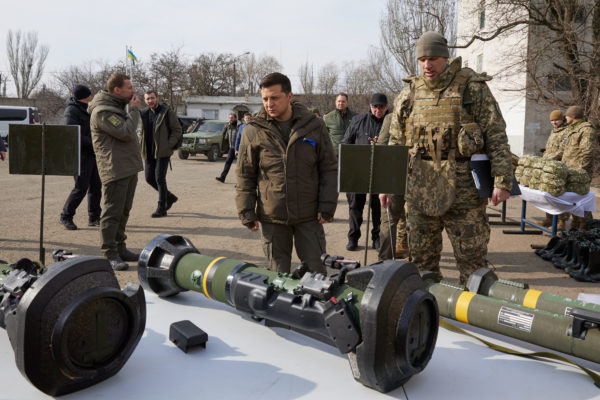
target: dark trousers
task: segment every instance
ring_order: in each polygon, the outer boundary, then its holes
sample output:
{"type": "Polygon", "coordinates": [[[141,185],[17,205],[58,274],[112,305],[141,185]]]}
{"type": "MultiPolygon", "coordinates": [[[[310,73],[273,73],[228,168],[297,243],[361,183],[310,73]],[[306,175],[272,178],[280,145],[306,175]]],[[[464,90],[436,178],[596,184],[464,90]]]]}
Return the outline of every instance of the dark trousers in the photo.
{"type": "Polygon", "coordinates": [[[224,168],[220,176],[221,180],[223,180],[224,181],[226,177],[235,158],[235,148],[231,147],[228,152],[227,159],[226,157],[224,168]]]}
{"type": "MultiPolygon", "coordinates": [[[[366,193],[347,193],[346,195],[348,200],[349,208],[349,222],[350,228],[348,234],[348,240],[357,243],[361,235],[361,231],[360,228],[363,221],[363,212],[366,201],[366,193]]],[[[381,208],[378,195],[372,193],[371,198],[371,207],[372,225],[371,236],[372,240],[378,239],[379,235],[381,219],[381,208]]]]}
{"type": "Polygon", "coordinates": [[[126,237],[125,230],[133,202],[138,178],[137,174],[131,176],[107,183],[103,185],[104,203],[104,210],[100,222],[100,229],[102,241],[102,251],[107,258],[115,256],[126,249],[126,237]]]}
{"type": "Polygon", "coordinates": [[[148,184],[158,191],[159,197],[159,205],[166,206],[166,203],[169,192],[167,188],[166,176],[169,163],[170,157],[158,158],[160,159],[147,158],[145,165],[145,179],[148,184]]]}
{"type": "Polygon", "coordinates": [[[88,198],[88,217],[90,221],[99,220],[102,210],[100,204],[102,193],[102,187],[97,167],[96,160],[94,157],[82,157],[80,164],[80,175],[75,178],[75,185],[68,197],[64,205],[61,215],[61,219],[72,219],[86,194],[88,198]]]}

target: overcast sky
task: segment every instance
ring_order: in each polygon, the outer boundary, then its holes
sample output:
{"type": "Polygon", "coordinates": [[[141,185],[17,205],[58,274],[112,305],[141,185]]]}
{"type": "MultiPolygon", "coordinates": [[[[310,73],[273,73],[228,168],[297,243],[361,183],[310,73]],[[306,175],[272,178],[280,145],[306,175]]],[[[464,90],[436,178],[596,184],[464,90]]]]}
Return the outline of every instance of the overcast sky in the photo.
{"type": "MultiPolygon", "coordinates": [[[[8,73],[5,42],[8,30],[38,31],[40,42],[50,47],[44,79],[50,83],[52,73],[73,65],[80,65],[97,60],[114,61],[124,57],[126,44],[130,46],[140,61],[149,62],[150,54],[181,47],[185,55],[191,57],[203,52],[221,52],[239,54],[249,51],[258,55],[267,54],[276,57],[283,66],[283,70],[296,86],[299,66],[307,60],[314,65],[315,75],[321,65],[335,61],[340,67],[345,62],[366,59],[369,46],[379,45],[379,23],[385,7],[385,0],[255,0],[251,1],[233,0],[190,1],[176,0],[119,1],[115,0],[90,1],[86,0],[1,0],[0,49],[0,72],[8,73]]],[[[14,89],[10,81],[6,91],[14,94],[14,89]]]]}

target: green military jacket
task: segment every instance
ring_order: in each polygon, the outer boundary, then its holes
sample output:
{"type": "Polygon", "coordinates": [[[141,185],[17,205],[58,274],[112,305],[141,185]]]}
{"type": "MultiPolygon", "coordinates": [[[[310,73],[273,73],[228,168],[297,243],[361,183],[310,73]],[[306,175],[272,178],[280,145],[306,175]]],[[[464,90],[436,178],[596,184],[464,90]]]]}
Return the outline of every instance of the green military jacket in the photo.
{"type": "MultiPolygon", "coordinates": [[[[162,104],[162,109],[157,117],[154,132],[154,154],[153,156],[155,159],[169,157],[173,154],[173,148],[182,136],[182,129],[178,119],[174,111],[164,104],[162,104]]],[[[141,124],[141,129],[140,138],[141,154],[144,160],[147,160],[145,137],[143,124],[141,124]]],[[[151,112],[148,108],[141,113],[151,112]]]]}
{"type": "Polygon", "coordinates": [[[569,130],[567,125],[564,123],[556,128],[552,130],[547,141],[545,150],[543,156],[544,158],[548,158],[559,161],[562,159],[564,148],[568,134],[569,130]]]}
{"type": "Polygon", "coordinates": [[[240,143],[237,166],[236,205],[241,222],[247,226],[254,221],[284,224],[293,224],[315,220],[319,211],[326,220],[333,217],[337,204],[337,160],[325,124],[301,103],[292,100],[293,121],[287,146],[272,118],[268,115],[263,107],[245,128],[240,143]]]}
{"type": "MultiPolygon", "coordinates": [[[[483,136],[484,144],[482,152],[488,155],[491,163],[491,174],[494,178],[494,187],[510,191],[512,187],[512,166],[510,149],[505,131],[506,125],[498,105],[489,88],[485,82],[491,78],[472,71],[464,93],[463,106],[468,114],[472,115],[475,122],[479,127],[483,136]]],[[[412,102],[411,95],[415,82],[421,78],[412,76],[404,80],[409,83],[396,98],[391,123],[389,145],[407,145],[406,121],[412,111],[412,102]]],[[[450,85],[457,73],[462,70],[462,59],[458,57],[450,62],[447,69],[439,76],[426,84],[430,90],[438,91],[450,85]]],[[[472,180],[468,171],[461,166],[461,171],[457,171],[457,180],[466,179],[472,180]]]]}
{"type": "Polygon", "coordinates": [[[591,123],[581,120],[568,126],[567,138],[561,161],[569,168],[581,168],[586,170],[591,177],[593,173],[594,162],[593,155],[595,149],[598,144],[598,140],[596,131],[591,123]]]}
{"type": "Polygon", "coordinates": [[[136,132],[138,123],[140,119],[139,109],[131,106],[129,112],[126,112],[126,107],[129,102],[129,99],[114,95],[104,90],[97,93],[89,104],[88,111],[91,116],[90,122],[93,145],[100,177],[103,184],[134,175],[144,169],[140,154],[138,140],[136,132]]]}
{"type": "Polygon", "coordinates": [[[347,107],[346,113],[342,113],[337,109],[334,110],[324,115],[323,120],[329,132],[329,135],[333,144],[334,150],[337,156],[339,149],[339,144],[341,143],[345,133],[353,117],[357,115],[355,112],[348,108],[347,107]]]}

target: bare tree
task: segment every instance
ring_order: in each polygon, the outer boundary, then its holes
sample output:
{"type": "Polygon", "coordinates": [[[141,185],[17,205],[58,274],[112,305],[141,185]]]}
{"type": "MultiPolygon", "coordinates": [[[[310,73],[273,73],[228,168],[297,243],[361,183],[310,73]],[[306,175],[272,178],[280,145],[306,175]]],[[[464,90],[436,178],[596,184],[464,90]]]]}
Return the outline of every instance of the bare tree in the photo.
{"type": "Polygon", "coordinates": [[[327,96],[334,95],[337,89],[338,77],[339,73],[338,68],[334,63],[329,63],[322,66],[319,72],[317,80],[319,89],[321,93],[327,96]]]}
{"type": "Polygon", "coordinates": [[[255,56],[254,53],[242,58],[238,72],[241,78],[240,81],[240,88],[242,93],[254,95],[259,93],[259,84],[262,78],[267,74],[281,70],[282,66],[276,58],[272,56],[266,55],[255,56]]]}
{"type": "Polygon", "coordinates": [[[504,71],[505,76],[517,72],[525,72],[528,78],[524,87],[517,88],[524,91],[528,97],[544,103],[563,108],[574,103],[583,105],[588,120],[600,127],[600,0],[537,0],[533,1],[517,0],[483,0],[470,12],[492,16],[485,21],[485,31],[479,26],[460,39],[459,47],[466,47],[477,41],[489,41],[507,34],[514,34],[520,30],[529,32],[530,41],[523,43],[524,50],[516,57],[512,54],[501,55],[500,60],[510,60],[504,71]]]}
{"type": "Polygon", "coordinates": [[[9,30],[6,43],[7,53],[10,71],[14,82],[18,98],[28,98],[31,93],[39,83],[42,77],[46,59],[49,51],[48,45],[38,45],[38,37],[37,32],[30,31],[23,34],[20,30],[15,31],[9,30]]]}
{"type": "Polygon", "coordinates": [[[313,65],[308,63],[307,61],[299,67],[299,71],[300,83],[304,94],[308,96],[313,95],[315,87],[315,83],[313,65]]]}
{"type": "Polygon", "coordinates": [[[204,53],[196,57],[188,68],[189,80],[189,91],[191,94],[211,96],[224,95],[228,95],[230,91],[233,74],[233,66],[231,62],[231,54],[204,53]]]}
{"type": "Polygon", "coordinates": [[[178,106],[181,102],[184,91],[189,87],[188,74],[188,66],[184,56],[180,48],[176,48],[162,53],[153,53],[150,58],[152,62],[146,69],[142,68],[134,68],[144,72],[147,75],[138,77],[138,84],[142,85],[145,89],[151,88],[157,91],[173,110],[177,111],[178,106]]]}

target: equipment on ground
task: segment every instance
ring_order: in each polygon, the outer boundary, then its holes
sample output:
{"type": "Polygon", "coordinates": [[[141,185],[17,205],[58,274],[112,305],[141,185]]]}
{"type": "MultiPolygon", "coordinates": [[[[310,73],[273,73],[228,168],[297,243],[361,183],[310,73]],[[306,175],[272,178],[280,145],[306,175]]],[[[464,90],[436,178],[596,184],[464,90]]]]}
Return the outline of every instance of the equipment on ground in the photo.
{"type": "Polygon", "coordinates": [[[0,263],[0,327],[5,329],[14,351],[16,364],[21,373],[35,386],[48,395],[59,396],[91,386],[116,374],[129,358],[143,334],[146,318],[146,309],[143,289],[138,285],[129,283],[122,291],[107,259],[92,257],[76,257],[41,269],[39,265],[27,259],[23,259],[14,264],[0,263]]]}
{"type": "Polygon", "coordinates": [[[257,320],[265,320],[266,325],[288,328],[334,346],[342,353],[348,355],[354,378],[364,385],[382,392],[387,392],[404,384],[410,377],[424,369],[431,358],[437,337],[439,316],[435,299],[429,293],[414,264],[406,262],[384,261],[360,268],[358,263],[324,255],[323,262],[331,268],[339,268],[337,275],[329,277],[320,274],[296,271],[291,274],[282,274],[241,261],[226,258],[201,255],[189,240],[181,236],[161,235],[150,242],[140,256],[138,274],[142,284],[162,297],[172,296],[187,290],[202,292],[206,297],[229,305],[257,320]]]}

